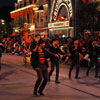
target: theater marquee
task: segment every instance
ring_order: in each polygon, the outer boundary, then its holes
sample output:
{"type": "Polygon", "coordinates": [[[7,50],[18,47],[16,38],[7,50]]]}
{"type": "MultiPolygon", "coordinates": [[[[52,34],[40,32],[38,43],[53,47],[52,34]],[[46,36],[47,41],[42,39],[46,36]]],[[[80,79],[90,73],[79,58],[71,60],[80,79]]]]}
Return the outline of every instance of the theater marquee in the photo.
{"type": "Polygon", "coordinates": [[[49,29],[58,28],[64,27],[62,28],[67,27],[69,27],[69,21],[61,21],[61,22],[49,23],[48,26],[49,29]]]}

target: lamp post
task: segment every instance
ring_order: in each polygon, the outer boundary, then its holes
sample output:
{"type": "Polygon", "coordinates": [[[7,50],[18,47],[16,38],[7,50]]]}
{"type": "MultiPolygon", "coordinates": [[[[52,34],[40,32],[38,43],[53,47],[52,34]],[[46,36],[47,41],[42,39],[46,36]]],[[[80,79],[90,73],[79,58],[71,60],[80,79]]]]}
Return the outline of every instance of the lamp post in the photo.
{"type": "Polygon", "coordinates": [[[5,34],[7,34],[7,23],[6,25],[5,20],[1,19],[0,22],[0,35],[1,33],[4,37],[5,34]]]}

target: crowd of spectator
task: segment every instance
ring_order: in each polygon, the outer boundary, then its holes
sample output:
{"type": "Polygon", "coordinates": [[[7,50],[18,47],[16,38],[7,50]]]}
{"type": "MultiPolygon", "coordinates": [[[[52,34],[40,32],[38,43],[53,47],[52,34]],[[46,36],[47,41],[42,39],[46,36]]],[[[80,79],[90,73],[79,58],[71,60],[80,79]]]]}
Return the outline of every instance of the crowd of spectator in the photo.
{"type": "MultiPolygon", "coordinates": [[[[2,41],[3,44],[5,49],[4,52],[7,53],[15,55],[23,56],[28,55],[29,57],[30,51],[30,45],[31,43],[26,46],[25,47],[25,43],[22,37],[21,39],[19,36],[17,37],[13,37],[3,38],[2,41]]],[[[81,34],[80,33],[77,37],[79,40],[79,44],[82,48],[83,54],[84,56],[89,50],[90,52],[91,43],[93,39],[94,41],[94,38],[97,42],[97,44],[96,44],[99,48],[100,50],[100,36],[99,36],[95,34],[91,34],[93,35],[87,34],[85,37],[81,34]]],[[[69,46],[72,45],[73,45],[73,40],[74,42],[75,37],[73,38],[69,37],[65,38],[63,38],[59,36],[57,39],[58,39],[59,43],[58,45],[60,48],[64,53],[63,57],[62,58],[62,64],[70,64],[70,59],[69,46]]],[[[44,39],[46,43],[46,48],[48,48],[51,44],[52,39],[48,38],[44,39]]],[[[87,64],[86,63],[86,62],[84,63],[84,60],[82,60],[82,63],[87,64]]]]}
{"type": "Polygon", "coordinates": [[[15,55],[20,55],[18,56],[22,55],[26,55],[24,54],[27,53],[28,49],[27,51],[27,48],[25,48],[25,44],[23,40],[19,37],[9,37],[7,38],[3,38],[2,41],[3,45],[5,49],[4,48],[4,53],[7,53],[15,55]]]}

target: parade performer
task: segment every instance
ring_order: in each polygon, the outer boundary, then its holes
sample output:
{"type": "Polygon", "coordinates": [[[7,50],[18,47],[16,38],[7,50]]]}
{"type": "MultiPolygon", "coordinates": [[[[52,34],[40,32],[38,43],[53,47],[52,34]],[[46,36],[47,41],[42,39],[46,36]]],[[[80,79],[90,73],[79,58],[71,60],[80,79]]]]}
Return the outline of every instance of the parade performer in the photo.
{"type": "Polygon", "coordinates": [[[95,77],[99,77],[98,74],[99,69],[98,69],[100,65],[97,63],[99,63],[98,60],[99,62],[98,57],[100,53],[100,52],[97,45],[97,41],[95,40],[93,40],[92,43],[91,47],[89,51],[90,62],[90,66],[89,64],[86,74],[87,77],[89,74],[90,69],[95,65],[95,77]]]}
{"type": "Polygon", "coordinates": [[[33,94],[37,96],[37,92],[38,93],[43,96],[43,94],[44,96],[43,91],[47,83],[48,79],[48,66],[49,68],[47,58],[49,57],[49,53],[48,55],[44,48],[45,46],[45,41],[42,39],[40,39],[38,43],[38,47],[37,45],[36,48],[33,49],[31,56],[31,64],[33,68],[37,73],[37,79],[34,87],[34,91],[33,94]]]}
{"type": "Polygon", "coordinates": [[[69,70],[69,75],[68,76],[70,80],[71,78],[71,73],[74,67],[75,64],[76,66],[76,73],[75,77],[76,79],[80,79],[79,74],[80,60],[80,56],[82,55],[82,51],[80,45],[79,44],[79,40],[75,39],[77,40],[74,40],[74,42],[69,48],[70,53],[71,55],[70,60],[71,58],[71,66],[69,70]]]}
{"type": "Polygon", "coordinates": [[[52,47],[51,45],[49,50],[55,54],[57,56],[51,55],[50,57],[51,65],[51,69],[49,73],[49,80],[47,81],[50,81],[50,78],[54,70],[55,65],[56,67],[56,77],[55,81],[58,85],[60,83],[58,79],[59,77],[59,62],[60,54],[64,54],[63,53],[57,45],[58,44],[58,40],[57,39],[53,39],[52,42],[52,47]]]}

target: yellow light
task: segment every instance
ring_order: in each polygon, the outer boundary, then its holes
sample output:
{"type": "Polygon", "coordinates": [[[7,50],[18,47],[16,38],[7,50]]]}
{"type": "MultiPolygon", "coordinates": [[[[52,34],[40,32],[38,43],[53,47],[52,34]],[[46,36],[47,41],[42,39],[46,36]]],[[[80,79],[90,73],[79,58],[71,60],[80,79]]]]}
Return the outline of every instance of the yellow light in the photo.
{"type": "Polygon", "coordinates": [[[31,25],[29,29],[31,30],[29,31],[35,30],[35,25],[31,25]]]}
{"type": "Polygon", "coordinates": [[[38,10],[38,8],[33,8],[33,10],[38,10]]]}
{"type": "Polygon", "coordinates": [[[44,4],[46,5],[43,5],[43,7],[48,7],[48,4],[44,4]]]}
{"type": "Polygon", "coordinates": [[[1,20],[2,23],[4,23],[4,20],[1,20]]]}
{"type": "Polygon", "coordinates": [[[23,0],[18,0],[18,2],[19,2],[23,0]]]}
{"type": "Polygon", "coordinates": [[[36,13],[40,12],[44,12],[44,10],[37,10],[35,11],[36,13]]]}

